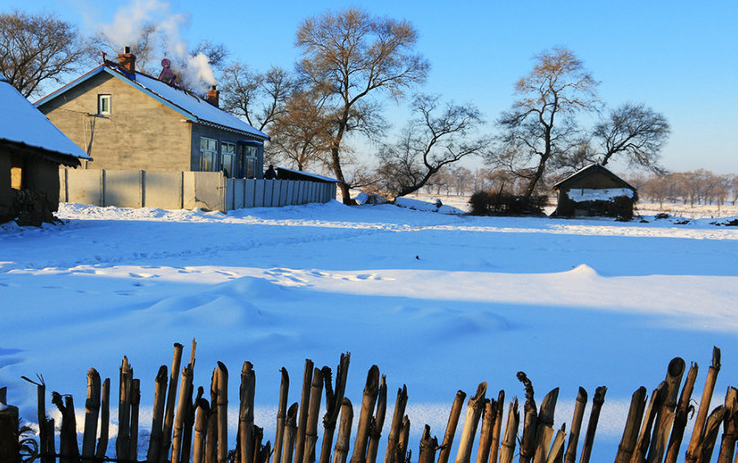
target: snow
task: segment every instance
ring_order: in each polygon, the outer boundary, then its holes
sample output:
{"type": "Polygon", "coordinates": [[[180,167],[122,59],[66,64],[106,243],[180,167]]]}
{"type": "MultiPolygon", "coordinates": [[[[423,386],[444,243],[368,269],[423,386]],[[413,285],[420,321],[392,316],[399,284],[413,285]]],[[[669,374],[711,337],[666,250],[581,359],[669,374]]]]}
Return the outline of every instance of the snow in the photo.
{"type": "MultiPolygon", "coordinates": [[[[641,384],[651,391],[663,380],[669,361],[677,355],[701,365],[693,399],[699,400],[714,346],[722,348],[722,366],[716,389],[717,402],[729,385],[738,385],[738,318],[735,313],[738,296],[738,227],[714,226],[715,219],[692,220],[682,226],[669,219],[624,223],[608,219],[571,219],[476,217],[383,205],[348,207],[335,203],[217,212],[106,208],[63,203],[58,214],[66,224],[22,229],[13,224],[0,225],[0,288],[3,328],[0,340],[0,386],[8,385],[8,404],[19,406],[22,418],[35,420],[35,388],[19,377],[43,375],[49,390],[74,395],[81,428],[87,371],[91,366],[113,381],[111,396],[116,397],[119,364],[126,354],[142,387],[141,425],[150,425],[155,376],[160,364],[170,365],[173,342],[184,343],[186,359],[192,338],[198,340],[195,386],[207,386],[217,360],[230,368],[231,444],[236,430],[238,372],[245,360],[253,362],[257,377],[256,424],[265,428],[265,439],[273,439],[281,366],[291,373],[290,403],[297,402],[305,358],[335,368],[341,352],[351,351],[347,396],[358,405],[368,369],[375,363],[388,378],[390,415],[396,389],[407,383],[413,456],[425,423],[441,439],[457,388],[472,395],[481,381],[487,381],[489,397],[504,389],[508,400],[525,393],[515,374],[522,369],[532,380],[538,402],[554,387],[561,387],[555,427],[570,422],[579,385],[593,395],[597,385],[609,387],[597,432],[592,462],[613,460],[624,425],[631,395],[641,384]]],[[[145,438],[138,454],[145,455],[145,438]]]]}
{"type": "Polygon", "coordinates": [[[618,197],[624,197],[633,198],[634,192],[628,188],[612,189],[576,189],[572,189],[567,192],[568,197],[574,202],[595,201],[610,201],[618,197]]]}
{"type": "Polygon", "coordinates": [[[88,155],[68,138],[57,128],[8,82],[7,78],[0,73],[0,140],[4,139],[13,142],[17,142],[70,156],[77,158],[90,159],[88,155]]]}

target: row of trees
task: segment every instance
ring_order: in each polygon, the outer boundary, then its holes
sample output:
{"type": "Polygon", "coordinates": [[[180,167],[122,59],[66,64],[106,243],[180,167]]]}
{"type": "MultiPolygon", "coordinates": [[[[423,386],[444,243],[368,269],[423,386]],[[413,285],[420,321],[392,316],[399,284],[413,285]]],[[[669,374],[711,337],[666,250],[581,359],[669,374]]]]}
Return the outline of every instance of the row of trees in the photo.
{"type": "MultiPolygon", "coordinates": [[[[417,31],[406,21],[375,17],[360,9],[354,8],[305,19],[295,35],[300,58],[293,71],[276,67],[260,73],[239,60],[231,60],[226,46],[204,41],[188,52],[192,56],[207,55],[220,83],[222,107],[272,136],[268,151],[271,161],[301,169],[326,171],[339,180],[345,202],[351,203],[349,188],[366,187],[394,196],[407,195],[448,175],[453,164],[469,156],[481,156],[498,171],[499,185],[529,197],[556,177],[597,160],[604,165],[616,157],[658,173],[660,151],[669,134],[669,124],[663,116],[644,105],[628,103],[607,112],[597,95],[597,82],[568,48],[555,48],[536,55],[533,70],[516,83],[517,101],[497,119],[495,134],[485,134],[483,113],[473,104],[456,104],[436,95],[413,94],[411,101],[413,116],[394,138],[388,137],[388,125],[383,117],[381,104],[386,100],[400,101],[426,80],[430,63],[416,51],[417,31]],[[375,166],[370,168],[350,147],[355,136],[362,136],[376,149],[375,166]],[[580,126],[581,114],[602,114],[592,128],[580,126]]],[[[33,95],[45,80],[59,80],[89,60],[92,49],[118,50],[123,46],[103,34],[89,39],[82,38],[73,27],[48,14],[36,15],[17,12],[0,14],[0,69],[25,96],[33,95]],[[53,51],[47,56],[39,52],[48,49],[53,51]]],[[[157,40],[157,24],[142,24],[138,38],[131,44],[143,69],[153,73],[149,68],[163,40],[157,40]]]]}

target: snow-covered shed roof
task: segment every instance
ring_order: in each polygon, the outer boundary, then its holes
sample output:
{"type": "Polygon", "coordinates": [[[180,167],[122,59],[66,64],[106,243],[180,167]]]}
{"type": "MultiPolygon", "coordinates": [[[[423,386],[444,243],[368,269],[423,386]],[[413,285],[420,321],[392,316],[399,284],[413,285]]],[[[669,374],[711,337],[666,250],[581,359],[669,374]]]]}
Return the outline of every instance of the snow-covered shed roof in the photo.
{"type": "Polygon", "coordinates": [[[43,114],[19,92],[12,86],[4,75],[0,74],[0,143],[5,142],[23,150],[32,149],[54,155],[54,160],[61,162],[66,165],[79,165],[78,159],[91,159],[86,153],[65,135],[43,114]]]}
{"type": "Polygon", "coordinates": [[[277,167],[279,174],[279,179],[318,181],[330,183],[340,183],[339,180],[332,178],[316,174],[309,173],[302,171],[281,167],[277,167]]]}
{"type": "Polygon", "coordinates": [[[96,68],[61,88],[39,100],[34,104],[38,107],[72,89],[100,73],[106,73],[139,90],[179,113],[190,121],[244,134],[259,140],[268,140],[269,136],[229,113],[213,105],[203,98],[181,88],[176,87],[137,71],[133,78],[120,70],[117,66],[110,62],[106,63],[96,68]]]}
{"type": "MultiPolygon", "coordinates": [[[[636,192],[637,189],[615,174],[603,166],[598,163],[592,163],[569,176],[557,183],[553,187],[554,190],[565,190],[571,188],[577,188],[580,181],[590,176],[599,175],[606,177],[620,188],[626,188],[636,192]]],[[[607,186],[603,186],[600,188],[613,188],[612,184],[607,186]]]]}

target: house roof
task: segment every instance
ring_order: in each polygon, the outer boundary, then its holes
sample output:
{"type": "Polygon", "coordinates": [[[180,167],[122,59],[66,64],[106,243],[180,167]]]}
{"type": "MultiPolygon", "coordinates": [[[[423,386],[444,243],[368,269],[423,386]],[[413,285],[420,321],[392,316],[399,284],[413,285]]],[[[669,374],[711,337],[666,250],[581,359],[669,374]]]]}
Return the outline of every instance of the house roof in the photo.
{"type": "Polygon", "coordinates": [[[615,174],[603,166],[598,163],[592,163],[560,181],[553,186],[553,190],[559,190],[566,189],[570,187],[579,180],[594,174],[601,174],[610,177],[615,182],[630,190],[636,191],[637,189],[615,174]]]}
{"type": "Polygon", "coordinates": [[[19,92],[11,85],[6,77],[0,74],[0,141],[13,146],[23,151],[40,151],[44,154],[55,155],[53,159],[66,165],[79,165],[78,159],[91,159],[86,153],[65,135],[43,114],[19,92]]]}
{"type": "Polygon", "coordinates": [[[212,126],[242,134],[258,140],[268,140],[269,136],[229,113],[211,104],[203,98],[183,89],[168,84],[145,74],[138,72],[132,77],[122,71],[112,62],[105,63],[36,102],[35,107],[39,107],[63,94],[95,76],[106,73],[139,90],[177,112],[187,119],[195,123],[212,126]]]}

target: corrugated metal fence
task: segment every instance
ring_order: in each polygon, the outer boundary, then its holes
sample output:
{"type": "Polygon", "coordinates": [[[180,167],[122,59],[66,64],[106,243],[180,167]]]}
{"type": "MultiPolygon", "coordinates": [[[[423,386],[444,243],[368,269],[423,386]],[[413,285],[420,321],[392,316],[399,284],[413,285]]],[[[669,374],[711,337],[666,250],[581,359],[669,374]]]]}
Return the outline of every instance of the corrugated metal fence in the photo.
{"type": "Polygon", "coordinates": [[[276,207],[314,203],[325,203],[336,198],[336,187],[334,183],[315,181],[236,179],[225,178],[220,172],[179,172],[125,170],[60,169],[60,201],[102,206],[138,207],[152,207],[166,209],[188,209],[199,208],[224,211],[254,207],[276,207]]]}

